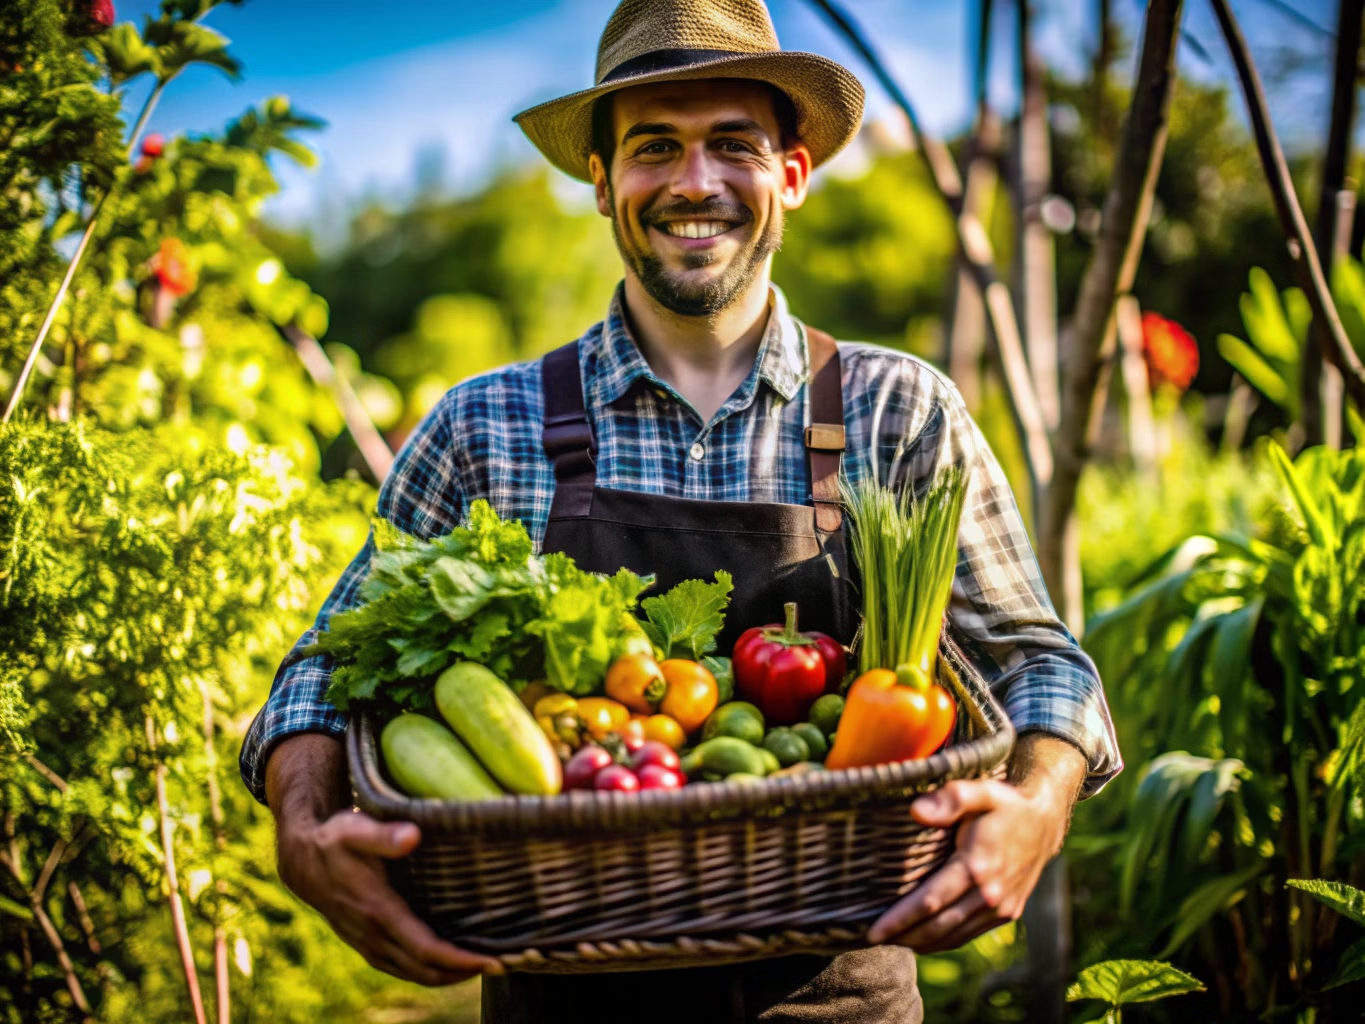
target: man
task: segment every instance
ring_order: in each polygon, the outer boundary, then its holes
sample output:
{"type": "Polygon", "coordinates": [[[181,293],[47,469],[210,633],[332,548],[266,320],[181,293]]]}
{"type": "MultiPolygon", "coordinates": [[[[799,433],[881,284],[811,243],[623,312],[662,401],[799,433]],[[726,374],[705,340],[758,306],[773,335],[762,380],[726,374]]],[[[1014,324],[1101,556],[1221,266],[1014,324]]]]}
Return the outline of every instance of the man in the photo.
{"type": "MultiPolygon", "coordinates": [[[[736,1020],[902,1022],[922,1020],[911,952],[951,948],[1019,914],[1045,863],[1059,850],[1076,796],[1096,792],[1121,766],[1099,679],[1050,606],[1012,496],[995,461],[950,382],[901,352],[834,342],[794,320],[768,278],[786,215],[804,202],[811,170],[845,145],[861,123],[862,88],[848,71],[821,57],[780,51],[762,0],[625,0],[611,17],[599,49],[597,87],[523,112],[517,122],[555,166],[594,185],[599,210],[612,224],[625,274],[605,321],[545,360],[505,368],[454,387],[409,441],[379,496],[379,513],[406,531],[430,537],[451,530],[474,498],[488,498],[503,516],[520,518],[545,550],[564,550],[586,567],[610,572],[624,564],[675,579],[739,565],[730,618],[737,627],[771,619],[771,578],[800,603],[805,621],[851,640],[857,616],[835,483],[839,471],[918,487],[943,463],[960,463],[970,475],[950,629],[999,694],[1020,735],[1008,782],[959,781],[915,802],[911,813],[924,824],[958,826],[956,850],[944,867],[872,925],[869,949],[828,960],[801,956],[734,967],[600,978],[502,976],[498,962],[440,941],[388,886],[383,861],[407,856],[421,840],[414,824],[376,822],[349,810],[341,743],[345,719],[321,701],[330,666],[319,658],[286,663],[242,750],[242,774],[277,817],[281,877],[375,967],[429,985],[484,973],[485,1018],[499,1021],[736,1020]],[[750,557],[778,519],[793,526],[762,566],[750,557]]],[[[369,543],[342,578],[303,644],[354,599],[371,556],[369,543]]]]}

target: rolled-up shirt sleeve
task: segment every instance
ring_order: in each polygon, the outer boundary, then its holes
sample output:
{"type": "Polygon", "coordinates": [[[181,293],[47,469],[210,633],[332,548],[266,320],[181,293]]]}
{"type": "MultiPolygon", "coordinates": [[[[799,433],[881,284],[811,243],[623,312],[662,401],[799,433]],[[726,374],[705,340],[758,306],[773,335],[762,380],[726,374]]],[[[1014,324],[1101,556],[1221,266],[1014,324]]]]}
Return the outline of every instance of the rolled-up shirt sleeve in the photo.
{"type": "MultiPolygon", "coordinates": [[[[906,431],[897,447],[904,474],[900,479],[921,493],[939,467],[955,463],[966,472],[967,491],[959,537],[958,562],[948,616],[949,631],[989,684],[1018,733],[1045,733],[1070,743],[1086,758],[1087,774],[1081,797],[1093,796],[1122,769],[1122,760],[1101,680],[1094,664],[1055,613],[1012,490],[1000,465],[955,387],[938,372],[925,368],[930,378],[911,389],[902,382],[907,412],[901,424],[906,431]]],[[[884,387],[898,387],[893,378],[884,387]]]]}
{"type": "MultiPolygon", "coordinates": [[[[310,732],[341,737],[348,717],[325,700],[333,665],[329,656],[304,657],[302,653],[328,626],[331,616],[357,605],[361,586],[368,574],[373,550],[373,535],[343,572],[322,607],[313,626],[301,635],[275,674],[268,699],[251,724],[238,757],[242,779],[258,801],[265,803],[265,767],[275,746],[289,736],[310,732]]],[[[462,501],[457,483],[446,404],[442,402],[424,419],[405,444],[380,491],[375,514],[408,533],[428,538],[453,530],[462,516],[462,501]]]]}

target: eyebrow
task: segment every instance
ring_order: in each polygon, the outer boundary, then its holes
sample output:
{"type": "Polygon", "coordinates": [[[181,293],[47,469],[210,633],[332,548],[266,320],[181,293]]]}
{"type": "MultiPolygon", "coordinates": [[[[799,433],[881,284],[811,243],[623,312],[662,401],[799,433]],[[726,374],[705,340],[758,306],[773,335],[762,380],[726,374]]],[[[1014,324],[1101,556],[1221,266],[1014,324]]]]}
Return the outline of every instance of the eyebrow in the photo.
{"type": "MultiPolygon", "coordinates": [[[[744,133],[766,136],[767,132],[759,123],[751,119],[742,118],[715,123],[710,129],[712,133],[727,134],[744,133]]],[[[678,133],[678,126],[665,122],[640,122],[626,130],[621,141],[623,144],[637,137],[649,135],[669,135],[678,133]]]]}

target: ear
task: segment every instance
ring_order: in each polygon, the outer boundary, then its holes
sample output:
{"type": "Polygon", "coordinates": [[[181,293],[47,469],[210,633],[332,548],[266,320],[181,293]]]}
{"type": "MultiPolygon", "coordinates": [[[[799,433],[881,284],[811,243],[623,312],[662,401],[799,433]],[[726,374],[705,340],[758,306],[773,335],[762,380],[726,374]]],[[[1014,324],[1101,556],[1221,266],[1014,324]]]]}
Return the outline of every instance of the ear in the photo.
{"type": "Polygon", "coordinates": [[[602,216],[609,218],[613,215],[610,196],[610,188],[607,169],[599,153],[593,152],[589,159],[589,171],[594,187],[597,209],[602,216]]]}
{"type": "Polygon", "coordinates": [[[798,142],[792,144],[782,155],[783,185],[781,195],[783,210],[794,210],[803,204],[807,195],[812,163],[810,152],[804,144],[798,142]]]}

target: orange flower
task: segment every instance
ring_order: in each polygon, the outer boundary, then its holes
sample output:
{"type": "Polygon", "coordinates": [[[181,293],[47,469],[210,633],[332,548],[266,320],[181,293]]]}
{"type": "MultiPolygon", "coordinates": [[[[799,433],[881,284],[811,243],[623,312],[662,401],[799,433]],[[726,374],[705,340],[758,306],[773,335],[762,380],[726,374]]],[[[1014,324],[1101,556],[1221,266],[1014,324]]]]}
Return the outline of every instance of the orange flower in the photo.
{"type": "Polygon", "coordinates": [[[193,290],[197,282],[197,276],[190,262],[190,254],[187,246],[177,238],[167,238],[162,241],[158,251],[150,260],[148,266],[164,288],[175,296],[182,296],[193,290]]]}
{"type": "Polygon", "coordinates": [[[1153,385],[1168,384],[1180,391],[1188,389],[1199,369],[1199,353],[1197,344],[1192,335],[1179,324],[1153,312],[1143,312],[1142,319],[1143,349],[1153,385]]]}

